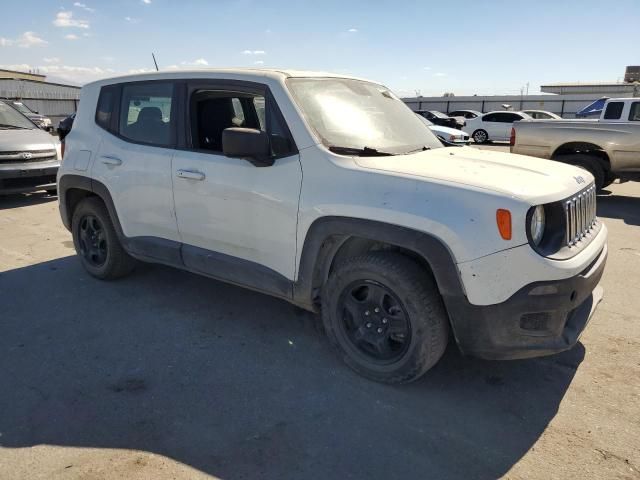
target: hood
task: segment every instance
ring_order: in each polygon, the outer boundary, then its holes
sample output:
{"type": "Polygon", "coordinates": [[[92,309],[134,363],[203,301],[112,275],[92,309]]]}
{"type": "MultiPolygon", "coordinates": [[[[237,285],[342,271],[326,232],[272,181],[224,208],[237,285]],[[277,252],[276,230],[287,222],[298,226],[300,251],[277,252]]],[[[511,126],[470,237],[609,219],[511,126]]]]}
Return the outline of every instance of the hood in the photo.
{"type": "Polygon", "coordinates": [[[587,172],[579,168],[553,161],[525,156],[467,147],[461,147],[455,149],[439,148],[414,154],[385,157],[356,157],[355,161],[361,167],[438,181],[455,183],[472,188],[489,190],[529,202],[533,205],[551,202],[563,199],[583,189],[593,182],[593,177],[587,172]]]}
{"type": "Polygon", "coordinates": [[[36,128],[29,130],[20,129],[10,130],[0,130],[0,151],[19,151],[28,150],[32,151],[39,150],[49,150],[55,148],[58,142],[55,137],[40,129],[36,128]]]}

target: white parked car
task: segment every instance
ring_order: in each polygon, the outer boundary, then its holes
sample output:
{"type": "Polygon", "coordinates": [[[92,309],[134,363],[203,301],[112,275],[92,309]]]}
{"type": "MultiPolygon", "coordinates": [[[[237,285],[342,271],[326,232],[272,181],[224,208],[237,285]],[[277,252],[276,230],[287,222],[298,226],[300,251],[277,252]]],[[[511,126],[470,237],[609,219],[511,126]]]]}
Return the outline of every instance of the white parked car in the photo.
{"type": "Polygon", "coordinates": [[[417,114],[418,117],[446,146],[455,146],[468,145],[470,142],[470,136],[464,131],[434,124],[422,116],[417,114]]]}
{"type": "Polygon", "coordinates": [[[326,334],[348,366],[372,380],[391,383],[408,382],[420,377],[440,359],[452,335],[463,353],[497,359],[534,357],[569,349],[576,343],[603,295],[599,284],[607,256],[607,228],[596,216],[593,177],[579,168],[556,162],[467,147],[447,149],[401,100],[381,84],[343,76],[310,72],[229,69],[223,70],[161,72],[101,80],[84,86],[58,175],[59,204],[62,221],[71,232],[80,263],[91,276],[106,280],[130,274],[138,260],[160,263],[270,294],[321,315],[326,334]]]}
{"type": "Polygon", "coordinates": [[[482,115],[482,113],[478,111],[472,110],[456,110],[449,113],[447,114],[451,117],[461,117],[465,119],[466,120],[475,118],[481,115],[482,115]]]}
{"type": "Polygon", "coordinates": [[[540,110],[522,110],[522,112],[530,116],[531,118],[539,120],[562,120],[562,117],[554,113],[546,111],[540,110]]]}
{"type": "Polygon", "coordinates": [[[471,135],[475,143],[481,144],[491,141],[509,141],[512,126],[514,122],[524,120],[533,120],[530,116],[522,112],[502,111],[493,111],[471,119],[467,119],[467,123],[463,130],[471,135]]]}

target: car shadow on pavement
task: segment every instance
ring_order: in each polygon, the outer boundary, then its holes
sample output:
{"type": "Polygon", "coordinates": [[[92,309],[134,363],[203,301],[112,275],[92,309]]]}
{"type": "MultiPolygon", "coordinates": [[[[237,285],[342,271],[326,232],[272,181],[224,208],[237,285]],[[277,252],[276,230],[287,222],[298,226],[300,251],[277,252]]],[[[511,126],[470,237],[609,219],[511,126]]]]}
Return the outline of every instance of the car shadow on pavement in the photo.
{"type": "Polygon", "coordinates": [[[404,386],[385,386],[360,378],[341,363],[324,338],[312,326],[313,317],[277,299],[161,266],[141,266],[130,278],[104,283],[87,276],[74,257],[69,257],[0,273],[0,364],[0,447],[21,448],[44,444],[64,446],[140,450],[161,454],[223,479],[250,478],[277,479],[300,478],[496,478],[506,473],[533,445],[551,421],[585,353],[582,345],[554,357],[524,361],[492,362],[464,358],[451,345],[441,362],[418,382],[404,386]]]}
{"type": "Polygon", "coordinates": [[[2,196],[0,196],[0,210],[10,209],[46,203],[53,201],[57,201],[57,196],[48,194],[43,192],[36,192],[38,193],[24,194],[17,194],[2,196]]]}
{"type": "Polygon", "coordinates": [[[640,225],[640,198],[621,195],[598,195],[597,200],[597,213],[599,217],[622,219],[627,225],[640,225]]]}

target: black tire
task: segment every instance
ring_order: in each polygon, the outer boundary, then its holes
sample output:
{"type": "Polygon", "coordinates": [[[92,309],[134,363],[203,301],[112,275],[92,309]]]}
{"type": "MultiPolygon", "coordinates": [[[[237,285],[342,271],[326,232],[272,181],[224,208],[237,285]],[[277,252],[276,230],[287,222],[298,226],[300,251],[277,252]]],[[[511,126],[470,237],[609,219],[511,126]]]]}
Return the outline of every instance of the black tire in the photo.
{"type": "Polygon", "coordinates": [[[49,196],[57,196],[57,189],[50,189],[46,190],[46,192],[49,196]]]}
{"type": "Polygon", "coordinates": [[[108,280],[122,277],[130,273],[135,267],[135,260],[125,252],[118,238],[111,219],[103,202],[98,197],[90,197],[81,201],[75,209],[72,218],[72,233],[74,246],[84,268],[93,276],[100,279],[108,280]],[[90,242],[87,237],[93,237],[96,242],[90,242]],[[90,230],[97,233],[93,235],[88,234],[90,230]]]}
{"type": "Polygon", "coordinates": [[[559,155],[553,158],[558,161],[576,166],[585,170],[592,174],[595,180],[594,183],[598,191],[603,189],[607,185],[612,182],[607,182],[607,175],[600,161],[596,157],[585,154],[576,153],[576,154],[559,155]]]}
{"type": "Polygon", "coordinates": [[[472,137],[473,138],[475,143],[479,144],[483,144],[488,142],[489,141],[489,137],[487,132],[483,129],[478,129],[473,132],[472,137]]]}
{"type": "MultiPolygon", "coordinates": [[[[324,327],[328,337],[346,364],[361,375],[372,380],[389,384],[406,383],[416,380],[430,369],[442,357],[448,342],[448,317],[434,280],[414,260],[395,252],[373,252],[362,256],[351,258],[340,265],[332,272],[323,289],[322,296],[322,315],[324,327]],[[375,343],[388,345],[381,350],[390,352],[386,359],[372,346],[375,343]],[[347,305],[355,302],[365,311],[353,315],[347,305]],[[369,294],[374,291],[383,292],[382,302],[370,300],[369,294]],[[356,300],[353,294],[361,288],[367,289],[366,298],[356,300]],[[394,337],[391,328],[397,329],[400,324],[408,326],[399,337],[394,337]],[[374,337],[377,332],[380,336],[373,343],[362,336],[374,337]],[[372,308],[380,304],[380,313],[374,313],[372,308]]],[[[373,293],[372,297],[381,297],[373,293]]]]}

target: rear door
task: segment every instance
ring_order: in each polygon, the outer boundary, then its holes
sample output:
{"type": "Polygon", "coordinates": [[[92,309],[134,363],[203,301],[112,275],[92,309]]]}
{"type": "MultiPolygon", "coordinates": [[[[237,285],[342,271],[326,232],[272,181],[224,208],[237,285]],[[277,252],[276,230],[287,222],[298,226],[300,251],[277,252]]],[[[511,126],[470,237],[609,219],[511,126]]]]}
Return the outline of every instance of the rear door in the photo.
{"type": "Polygon", "coordinates": [[[183,243],[182,252],[185,265],[191,269],[248,286],[289,296],[295,268],[297,215],[302,176],[299,156],[284,120],[266,86],[252,82],[196,81],[189,83],[186,93],[186,130],[185,147],[177,152],[173,160],[174,199],[179,231],[183,243]],[[274,165],[266,167],[256,166],[244,159],[226,157],[222,151],[222,132],[229,127],[242,127],[265,130],[270,136],[274,165]]]}
{"type": "MultiPolygon", "coordinates": [[[[111,195],[123,232],[132,242],[131,248],[147,256],[156,257],[142,244],[146,241],[165,243],[175,253],[179,252],[179,237],[173,208],[171,160],[173,156],[176,136],[176,99],[174,83],[166,81],[146,81],[119,84],[102,88],[95,119],[102,132],[98,154],[92,168],[92,177],[105,185],[111,195]]],[[[165,255],[157,252],[161,258],[165,255]]]]}

